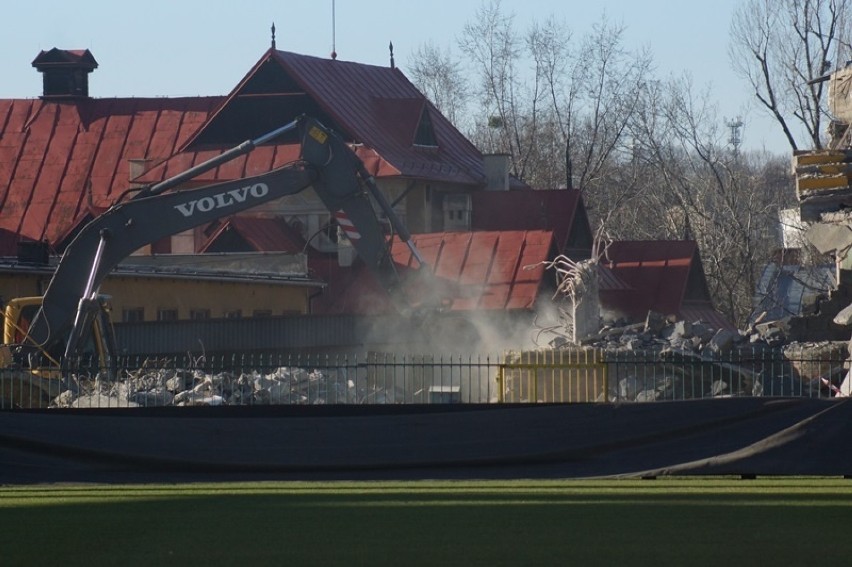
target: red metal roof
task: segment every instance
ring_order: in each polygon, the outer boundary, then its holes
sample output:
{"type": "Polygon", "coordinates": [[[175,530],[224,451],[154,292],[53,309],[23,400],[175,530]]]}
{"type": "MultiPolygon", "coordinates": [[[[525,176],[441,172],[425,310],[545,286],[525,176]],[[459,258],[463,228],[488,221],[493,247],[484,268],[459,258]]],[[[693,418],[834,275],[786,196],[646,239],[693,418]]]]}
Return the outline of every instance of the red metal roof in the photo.
{"type": "MultiPolygon", "coordinates": [[[[228,96],[226,101],[210,119],[188,142],[181,153],[166,164],[149,172],[141,180],[149,182],[162,180],[220,152],[225,130],[234,132],[241,127],[248,129],[241,137],[229,141],[235,144],[284,124],[301,114],[309,114],[340,132],[353,146],[369,172],[377,177],[402,176],[480,186],[485,182],[481,153],[411,83],[399,69],[321,58],[270,49],[228,96]],[[423,115],[428,117],[438,145],[425,147],[414,142],[423,115]]],[[[220,181],[263,172],[285,164],[298,158],[299,148],[294,143],[282,143],[261,148],[224,166],[198,177],[198,181],[220,181]]]]}
{"type": "Polygon", "coordinates": [[[626,282],[612,271],[607,265],[598,263],[597,268],[599,291],[627,291],[632,292],[633,290],[632,286],[626,282]]]}
{"type": "Polygon", "coordinates": [[[572,246],[568,242],[573,226],[584,232],[579,239],[587,243],[590,251],[592,239],[580,190],[525,190],[521,191],[482,191],[471,193],[472,213],[471,226],[473,230],[523,230],[542,229],[552,231],[559,251],[563,253],[567,245],[572,246]]]}
{"type": "Polygon", "coordinates": [[[146,98],[84,99],[60,102],[32,99],[0,100],[0,228],[37,240],[46,239],[54,244],[62,236],[68,234],[89,208],[109,206],[115,198],[129,186],[130,160],[143,158],[155,163],[171,156],[223,100],[218,97],[146,98]]]}
{"type": "Polygon", "coordinates": [[[683,303],[686,298],[711,302],[698,256],[698,249],[695,241],[616,241],[608,247],[602,262],[618,280],[629,285],[633,290],[625,290],[622,286],[617,289],[601,286],[601,300],[606,307],[619,310],[629,315],[643,315],[650,309],[666,315],[671,314],[680,315],[683,303]],[[691,280],[691,270],[695,270],[691,280]]]}
{"type": "MultiPolygon", "coordinates": [[[[552,232],[543,230],[526,231],[492,231],[435,233],[414,235],[413,240],[434,276],[434,288],[438,290],[444,308],[457,311],[480,310],[526,310],[534,308],[546,270],[541,263],[548,259],[554,246],[552,232]]],[[[352,271],[332,270],[320,276],[330,285],[314,304],[314,311],[318,313],[373,313],[390,310],[390,305],[386,293],[381,290],[370,272],[360,263],[352,271]]],[[[403,274],[404,286],[414,286],[403,291],[410,296],[417,296],[423,283],[423,278],[408,278],[407,270],[420,267],[405,243],[395,238],[391,245],[391,252],[395,263],[403,274]]]]}
{"type": "Polygon", "coordinates": [[[290,74],[344,130],[356,140],[375,150],[405,176],[434,179],[479,185],[485,182],[481,154],[470,141],[455,128],[414,86],[399,69],[312,57],[281,51],[273,51],[272,55],[290,74]],[[423,113],[428,113],[438,146],[437,150],[414,146],[416,130],[423,113]]]}
{"type": "MultiPolygon", "coordinates": [[[[398,69],[325,59],[269,50],[228,97],[79,99],[61,101],[38,99],[0,100],[0,228],[36,240],[45,239],[56,246],[90,215],[108,208],[130,184],[131,160],[139,160],[135,182],[152,182],[170,177],[248,138],[240,130],[243,118],[249,115],[264,132],[281,124],[274,120],[282,113],[318,112],[354,143],[356,151],[373,175],[415,177],[474,185],[484,184],[481,153],[432,106],[398,69]],[[413,143],[422,117],[428,116],[438,147],[425,147],[413,143]],[[258,84],[288,92],[280,98],[251,95],[258,84]],[[288,104],[289,89],[301,96],[301,105],[288,104]],[[239,136],[233,140],[215,142],[216,136],[239,136]]],[[[197,178],[197,182],[230,179],[262,173],[298,158],[298,146],[284,143],[262,147],[197,178]]],[[[38,61],[52,56],[92,58],[86,50],[40,53],[38,61]]]]}

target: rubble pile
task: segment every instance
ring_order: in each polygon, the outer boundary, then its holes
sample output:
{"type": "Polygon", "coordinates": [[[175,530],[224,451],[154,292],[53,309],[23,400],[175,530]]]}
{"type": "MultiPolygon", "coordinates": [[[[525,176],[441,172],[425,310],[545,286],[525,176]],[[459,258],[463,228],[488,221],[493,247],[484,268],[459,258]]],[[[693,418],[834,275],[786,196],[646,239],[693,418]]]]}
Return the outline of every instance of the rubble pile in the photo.
{"type": "MultiPolygon", "coordinates": [[[[742,332],[717,328],[703,321],[692,322],[664,316],[654,312],[649,312],[645,321],[637,323],[628,323],[623,319],[606,322],[598,333],[580,341],[583,346],[597,348],[613,352],[652,352],[659,353],[670,350],[693,353],[711,357],[728,354],[735,349],[748,345],[753,351],[782,345],[788,340],[783,322],[759,323],[742,332]]],[[[558,336],[550,343],[553,348],[566,348],[570,343],[565,336],[558,336]]]]}
{"type": "Polygon", "coordinates": [[[658,360],[639,365],[621,363],[615,358],[614,373],[618,379],[615,392],[611,386],[607,401],[647,401],[739,396],[757,396],[763,393],[763,373],[750,362],[727,362],[719,359],[709,358],[683,351],[667,350],[661,352],[658,360]]]}
{"type": "MultiPolygon", "coordinates": [[[[735,396],[783,395],[828,397],[842,394],[842,385],[849,368],[847,342],[806,343],[791,341],[789,321],[762,321],[758,318],[746,331],[717,328],[703,321],[691,322],[649,312],[643,322],[631,323],[623,319],[607,321],[600,331],[577,343],[558,333],[548,349],[503,354],[497,375],[502,377],[502,399],[511,402],[602,402],[635,402],[735,396]]],[[[53,399],[53,407],[127,407],[398,403],[409,401],[405,388],[397,389],[393,378],[374,376],[368,372],[356,376],[356,369],[340,367],[305,368],[290,365],[260,370],[208,372],[195,367],[167,368],[161,363],[152,363],[149,368],[124,372],[120,379],[83,376],[72,377],[71,386],[53,399]]],[[[495,377],[484,374],[489,382],[495,377]]]]}
{"type": "Polygon", "coordinates": [[[359,384],[347,377],[344,369],[310,370],[292,367],[281,367],[269,372],[256,371],[237,373],[226,372],[208,373],[198,370],[168,369],[145,369],[128,373],[120,380],[104,380],[97,376],[93,379],[78,377],[73,380],[74,388],[65,390],[53,400],[53,405],[59,407],[138,407],[301,404],[368,403],[393,399],[394,392],[359,384]]]}
{"type": "MultiPolygon", "coordinates": [[[[785,321],[756,322],[744,331],[715,328],[707,323],[678,320],[651,311],[644,322],[629,324],[622,320],[604,325],[599,333],[584,340],[581,345],[574,345],[564,337],[558,337],[550,343],[553,349],[588,349],[601,351],[599,358],[606,361],[609,375],[609,391],[605,394],[607,401],[648,401],[733,396],[772,395],[818,395],[829,396],[835,393],[849,368],[846,344],[833,342],[809,343],[789,341],[789,324],[785,321]]],[[[604,392],[598,392],[594,401],[604,401],[604,392]]]]}

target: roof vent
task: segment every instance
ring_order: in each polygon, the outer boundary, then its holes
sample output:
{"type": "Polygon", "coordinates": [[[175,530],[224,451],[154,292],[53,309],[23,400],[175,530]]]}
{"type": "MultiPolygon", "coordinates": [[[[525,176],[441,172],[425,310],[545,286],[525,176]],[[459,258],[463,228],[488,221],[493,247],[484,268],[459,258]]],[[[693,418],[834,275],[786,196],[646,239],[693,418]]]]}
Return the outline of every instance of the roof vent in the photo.
{"type": "Polygon", "coordinates": [[[65,50],[54,48],[48,51],[41,51],[33,61],[31,65],[43,74],[43,98],[89,97],[88,74],[98,67],[98,64],[88,49],[84,50],[65,50]]]}

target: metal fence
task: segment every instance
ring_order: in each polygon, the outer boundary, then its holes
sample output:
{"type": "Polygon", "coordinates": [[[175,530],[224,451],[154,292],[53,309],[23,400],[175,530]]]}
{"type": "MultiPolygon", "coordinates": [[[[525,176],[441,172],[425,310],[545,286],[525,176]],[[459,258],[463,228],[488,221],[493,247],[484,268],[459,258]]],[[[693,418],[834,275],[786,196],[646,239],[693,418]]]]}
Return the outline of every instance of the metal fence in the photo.
{"type": "Polygon", "coordinates": [[[124,358],[104,368],[85,360],[66,361],[62,368],[18,369],[0,369],[0,409],[40,407],[122,407],[212,405],[485,403],[574,402],[640,402],[738,396],[796,396],[828,398],[836,396],[849,368],[845,347],[817,357],[802,351],[739,350],[724,356],[711,357],[676,351],[652,352],[613,351],[590,349],[508,352],[492,356],[451,357],[373,353],[362,356],[345,355],[227,356],[211,358],[124,358]]]}

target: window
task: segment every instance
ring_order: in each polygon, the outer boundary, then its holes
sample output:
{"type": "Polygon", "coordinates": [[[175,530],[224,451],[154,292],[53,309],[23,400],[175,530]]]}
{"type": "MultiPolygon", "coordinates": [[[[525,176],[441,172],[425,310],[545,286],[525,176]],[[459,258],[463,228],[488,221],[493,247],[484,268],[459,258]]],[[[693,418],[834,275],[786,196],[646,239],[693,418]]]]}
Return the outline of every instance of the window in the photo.
{"type": "Polygon", "coordinates": [[[189,318],[192,320],[206,320],[210,318],[210,309],[205,309],[191,309],[189,313],[189,318]]]}
{"type": "Polygon", "coordinates": [[[173,308],[168,308],[162,309],[163,308],[157,310],[157,321],[174,321],[178,319],[178,310],[173,308]]]}
{"type": "Polygon", "coordinates": [[[144,307],[137,307],[135,308],[124,308],[122,311],[122,322],[140,322],[144,321],[144,307]]]}
{"type": "Polygon", "coordinates": [[[459,230],[470,230],[470,222],[471,202],[469,194],[459,193],[443,195],[444,231],[459,230]]]}
{"type": "Polygon", "coordinates": [[[241,310],[237,309],[235,310],[229,310],[225,311],[224,316],[227,319],[238,319],[242,317],[242,315],[241,310]]]}
{"type": "Polygon", "coordinates": [[[264,317],[271,317],[272,315],[272,310],[268,309],[255,309],[254,311],[253,309],[252,317],[257,317],[255,318],[264,317]]]}
{"type": "Polygon", "coordinates": [[[430,114],[425,108],[422,115],[415,134],[414,144],[419,146],[436,147],[438,146],[432,124],[430,114]]]}

